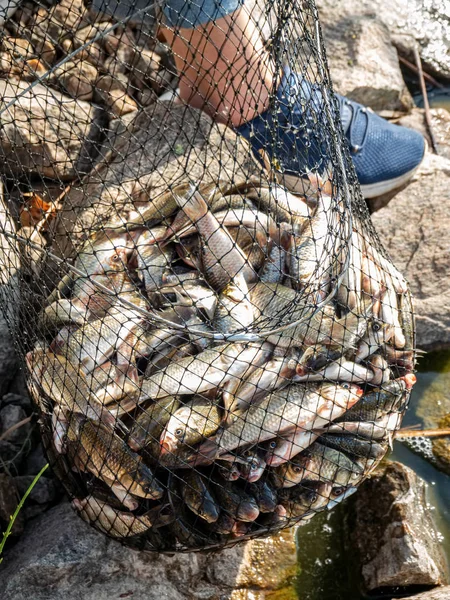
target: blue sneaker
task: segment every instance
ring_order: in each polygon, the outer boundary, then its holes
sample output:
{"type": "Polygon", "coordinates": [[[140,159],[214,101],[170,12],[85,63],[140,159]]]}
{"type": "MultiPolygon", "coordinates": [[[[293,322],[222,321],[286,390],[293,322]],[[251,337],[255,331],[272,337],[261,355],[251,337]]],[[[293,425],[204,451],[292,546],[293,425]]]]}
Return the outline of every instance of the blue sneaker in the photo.
{"type": "MultiPolygon", "coordinates": [[[[255,153],[264,148],[277,168],[284,173],[287,181],[312,171],[323,173],[329,161],[327,140],[328,128],[318,126],[319,121],[326,122],[322,93],[319,86],[309,83],[302,77],[285,68],[274,106],[236,130],[249,140],[255,153]]],[[[423,136],[414,130],[391,124],[361,105],[338,95],[340,116],[363,195],[367,198],[376,197],[401,187],[410,179],[423,160],[426,146],[423,136]]]]}

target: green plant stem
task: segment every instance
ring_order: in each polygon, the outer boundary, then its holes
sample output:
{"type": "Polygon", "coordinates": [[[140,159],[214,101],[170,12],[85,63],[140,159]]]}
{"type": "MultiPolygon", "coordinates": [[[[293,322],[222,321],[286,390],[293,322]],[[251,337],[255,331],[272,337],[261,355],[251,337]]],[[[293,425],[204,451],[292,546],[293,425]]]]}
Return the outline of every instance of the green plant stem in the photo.
{"type": "Polygon", "coordinates": [[[12,528],[16,519],[26,500],[28,496],[38,481],[45,471],[49,466],[48,462],[35,477],[23,496],[13,514],[10,518],[10,521],[6,530],[0,543],[0,563],[4,560],[1,556],[7,539],[11,533],[12,528]]]}

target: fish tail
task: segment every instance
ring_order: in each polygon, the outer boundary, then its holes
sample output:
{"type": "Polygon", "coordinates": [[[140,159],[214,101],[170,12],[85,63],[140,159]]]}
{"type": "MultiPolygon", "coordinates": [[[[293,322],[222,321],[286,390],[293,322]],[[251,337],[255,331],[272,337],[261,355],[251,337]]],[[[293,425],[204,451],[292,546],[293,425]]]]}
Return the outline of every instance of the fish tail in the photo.
{"type": "Polygon", "coordinates": [[[191,188],[190,192],[186,196],[182,198],[177,197],[177,202],[179,206],[183,211],[194,223],[200,219],[208,213],[208,207],[205,201],[198,190],[195,188],[191,188]]]}

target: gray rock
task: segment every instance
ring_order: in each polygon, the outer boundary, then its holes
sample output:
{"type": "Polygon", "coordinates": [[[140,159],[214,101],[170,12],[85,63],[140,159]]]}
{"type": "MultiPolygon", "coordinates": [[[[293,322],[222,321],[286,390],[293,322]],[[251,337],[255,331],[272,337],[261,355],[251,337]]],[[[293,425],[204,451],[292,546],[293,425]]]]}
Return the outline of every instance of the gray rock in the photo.
{"type": "MultiPolygon", "coordinates": [[[[13,478],[5,473],[0,473],[0,522],[2,526],[1,531],[3,532],[9,523],[10,519],[17,507],[20,497],[13,478]]],[[[24,516],[19,512],[12,529],[12,534],[16,536],[22,533],[24,525],[24,516]]]]}
{"type": "Polygon", "coordinates": [[[18,450],[17,446],[5,440],[0,440],[0,455],[2,463],[2,467],[5,464],[9,471],[17,472],[17,470],[22,460],[24,453],[23,451],[18,450]]]}
{"type": "Polygon", "coordinates": [[[447,276],[450,264],[450,245],[449,241],[450,223],[450,161],[444,158],[429,154],[423,166],[406,189],[402,191],[384,208],[372,215],[372,219],[381,239],[397,267],[404,273],[410,283],[414,295],[417,321],[417,338],[418,346],[425,349],[437,349],[450,343],[450,282],[447,276]]]}
{"type": "MultiPolygon", "coordinates": [[[[8,404],[0,410],[0,435],[4,435],[9,429],[27,417],[25,410],[20,406],[12,404],[8,404]]],[[[12,444],[19,445],[23,444],[29,435],[30,427],[30,423],[26,423],[8,434],[3,438],[12,444]]]]}
{"type": "Polygon", "coordinates": [[[348,16],[375,15],[389,28],[395,44],[403,53],[412,57],[413,46],[418,43],[422,60],[426,69],[435,74],[450,77],[450,4],[444,0],[397,0],[393,2],[386,0],[362,0],[356,3],[352,0],[342,0],[338,2],[331,0],[319,0],[317,4],[321,12],[321,17],[324,24],[335,23],[348,16]]]}
{"type": "Polygon", "coordinates": [[[423,593],[405,598],[403,600],[450,600],[450,586],[446,586],[444,587],[439,587],[423,593]]]}
{"type": "Polygon", "coordinates": [[[0,405],[6,405],[8,404],[20,406],[24,408],[30,408],[30,397],[14,393],[8,393],[3,396],[0,401],[0,405]]]}
{"type": "MultiPolygon", "coordinates": [[[[56,481],[47,477],[40,477],[34,486],[28,497],[29,500],[38,504],[45,504],[53,502],[55,499],[57,494],[58,488],[56,481]]],[[[23,496],[33,481],[34,477],[31,475],[25,475],[23,476],[19,476],[14,478],[15,483],[21,496],[23,496]]]]}
{"type": "MultiPolygon", "coordinates": [[[[450,160],[450,112],[442,108],[438,109],[430,109],[433,133],[438,147],[439,155],[450,160]]],[[[416,129],[422,133],[428,141],[431,148],[431,142],[425,120],[425,113],[424,109],[415,108],[410,114],[403,117],[398,121],[399,124],[416,129]]]]}
{"type": "Polygon", "coordinates": [[[433,586],[448,583],[448,576],[445,560],[437,531],[431,517],[426,498],[426,485],[412,470],[400,463],[389,462],[361,485],[359,491],[347,505],[348,534],[361,566],[361,574],[366,592],[373,593],[387,588],[417,586],[433,586]]]}
{"type": "Polygon", "coordinates": [[[84,101],[71,99],[57,91],[38,85],[31,87],[25,82],[0,80],[0,109],[2,110],[0,136],[0,155],[2,159],[1,171],[10,175],[38,174],[42,176],[64,180],[70,180],[90,170],[93,158],[97,153],[95,143],[99,141],[100,127],[103,123],[102,110],[84,101]],[[4,110],[9,103],[13,104],[8,110],[4,110]],[[19,145],[16,140],[21,140],[19,145]]]}
{"type": "Polygon", "coordinates": [[[41,442],[27,455],[23,468],[25,474],[34,476],[38,474],[48,461],[46,457],[41,442]]]}
{"type": "Polygon", "coordinates": [[[337,18],[334,12],[332,16],[325,10],[322,16],[326,46],[331,75],[336,91],[370,107],[375,111],[386,110],[409,110],[413,104],[412,99],[405,85],[399,65],[397,52],[391,41],[388,29],[377,17],[350,15],[337,18]]]}

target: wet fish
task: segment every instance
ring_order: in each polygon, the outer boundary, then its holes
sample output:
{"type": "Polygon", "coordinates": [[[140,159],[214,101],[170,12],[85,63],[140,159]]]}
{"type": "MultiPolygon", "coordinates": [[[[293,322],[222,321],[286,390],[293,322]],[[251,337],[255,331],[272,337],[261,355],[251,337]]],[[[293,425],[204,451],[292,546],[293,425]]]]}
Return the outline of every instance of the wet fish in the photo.
{"type": "Polygon", "coordinates": [[[163,285],[163,274],[172,262],[174,250],[169,246],[162,247],[160,244],[154,243],[161,231],[165,232],[166,228],[160,228],[156,230],[144,230],[137,239],[135,249],[137,261],[137,273],[143,281],[147,293],[151,293],[163,285]]]}
{"type": "Polygon", "coordinates": [[[399,410],[401,405],[406,399],[406,391],[407,387],[405,382],[402,378],[390,381],[364,395],[357,404],[343,415],[337,418],[336,422],[343,422],[358,421],[363,422],[376,421],[382,418],[390,412],[399,410]]]}
{"type": "Polygon", "coordinates": [[[318,511],[326,506],[329,502],[333,487],[331,484],[318,480],[305,480],[300,484],[291,488],[280,489],[278,493],[278,502],[286,509],[286,517],[289,519],[297,519],[304,516],[308,511],[318,511]]]}
{"type": "Polygon", "coordinates": [[[260,512],[256,499],[252,496],[238,487],[227,482],[222,481],[214,485],[214,493],[223,511],[227,513],[234,518],[240,521],[249,522],[255,521],[258,517],[260,512]]]}
{"type": "Polygon", "coordinates": [[[159,399],[149,407],[141,412],[135,419],[129,435],[128,444],[132,449],[138,451],[150,444],[156,444],[159,448],[159,442],[161,434],[172,415],[177,411],[181,403],[178,397],[169,397],[159,399]]]}
{"type": "Polygon", "coordinates": [[[275,489],[271,486],[267,480],[261,479],[253,483],[248,488],[248,490],[255,499],[258,505],[258,507],[261,513],[273,513],[276,509],[278,502],[277,493],[275,489]]]}
{"type": "Polygon", "coordinates": [[[213,319],[213,326],[216,331],[227,333],[232,333],[243,330],[247,330],[253,324],[253,309],[248,296],[248,287],[243,274],[238,274],[224,289],[220,295],[217,304],[213,319]]]}
{"type": "Polygon", "coordinates": [[[197,396],[194,400],[179,408],[172,414],[161,435],[160,441],[161,449],[161,454],[172,453],[176,453],[181,446],[193,446],[205,438],[211,436],[218,430],[222,417],[219,407],[216,404],[197,396]]]}
{"type": "Polygon", "coordinates": [[[273,245],[270,253],[266,261],[259,274],[259,281],[266,283],[281,284],[288,273],[288,257],[291,250],[291,241],[292,231],[282,222],[280,228],[276,233],[272,235],[273,245]]]}
{"type": "Polygon", "coordinates": [[[287,488],[292,487],[298,484],[303,480],[318,480],[331,483],[334,486],[345,486],[355,483],[361,479],[362,469],[345,454],[335,449],[323,445],[318,442],[316,442],[307,449],[293,459],[274,469],[272,476],[278,487],[287,488]]]}
{"type": "Polygon", "coordinates": [[[358,459],[370,459],[379,460],[384,456],[387,450],[386,446],[373,441],[362,439],[354,435],[322,434],[319,439],[320,443],[331,448],[338,450],[358,459]]]}
{"type": "Polygon", "coordinates": [[[210,285],[219,292],[223,290],[237,274],[249,270],[247,258],[231,237],[225,228],[221,226],[206,204],[199,191],[195,190],[186,197],[177,199],[179,206],[191,220],[196,227],[201,240],[201,252],[200,256],[201,270],[210,285]]]}
{"type": "Polygon", "coordinates": [[[204,478],[198,473],[194,471],[189,471],[183,478],[183,482],[180,482],[181,492],[181,496],[188,508],[195,514],[209,523],[213,523],[218,520],[220,513],[220,508],[210,491],[204,478]]]}
{"type": "Polygon", "coordinates": [[[249,366],[261,364],[267,359],[272,349],[268,344],[246,346],[238,343],[227,343],[204,351],[194,357],[187,357],[171,364],[165,369],[143,380],[141,390],[141,402],[149,398],[155,399],[167,396],[202,393],[217,387],[221,387],[230,380],[239,379],[249,366]]]}
{"type": "Polygon", "coordinates": [[[375,353],[391,339],[394,333],[393,327],[389,324],[375,318],[371,318],[368,322],[367,330],[363,338],[359,341],[355,357],[355,362],[360,362],[375,353]]]}
{"type": "Polygon", "coordinates": [[[73,366],[66,358],[41,349],[37,349],[27,354],[26,359],[28,370],[34,381],[41,387],[45,394],[64,410],[84,415],[94,420],[100,420],[112,428],[116,425],[116,418],[91,394],[86,378],[81,370],[73,366]]]}
{"type": "Polygon", "coordinates": [[[276,467],[290,460],[311,445],[319,436],[321,432],[311,431],[298,427],[285,433],[282,437],[277,437],[267,443],[267,447],[266,462],[268,466],[276,467]]]}
{"type": "Polygon", "coordinates": [[[117,510],[105,502],[101,501],[90,495],[83,499],[73,499],[72,505],[86,522],[93,524],[107,534],[113,537],[120,538],[126,538],[134,536],[146,534],[150,528],[160,527],[168,523],[174,518],[169,515],[162,513],[160,506],[142,515],[138,516],[131,513],[117,510]]]}
{"type": "MultiPolygon", "coordinates": [[[[104,427],[82,416],[74,414],[70,417],[67,435],[69,442],[72,442],[76,456],[76,463],[79,469],[90,472],[110,485],[113,492],[123,501],[122,492],[154,500],[162,497],[163,489],[149,468],[142,462],[142,458],[131,450],[119,437],[104,427]],[[116,493],[119,488],[120,494],[116,493]]],[[[136,503],[132,501],[128,506],[136,508],[136,503]]]]}
{"type": "Polygon", "coordinates": [[[234,423],[225,429],[221,429],[216,436],[201,445],[198,452],[200,456],[212,458],[246,444],[258,444],[287,430],[299,427],[306,429],[316,429],[328,423],[353,405],[362,394],[362,390],[354,385],[347,384],[343,386],[327,384],[316,385],[312,384],[294,384],[280,391],[273,392],[257,406],[251,406],[243,418],[237,417],[234,423]]]}
{"type": "Polygon", "coordinates": [[[367,365],[373,373],[374,375],[371,381],[371,385],[378,386],[388,382],[392,379],[392,373],[387,362],[384,357],[377,353],[369,357],[366,362],[367,365]]]}

